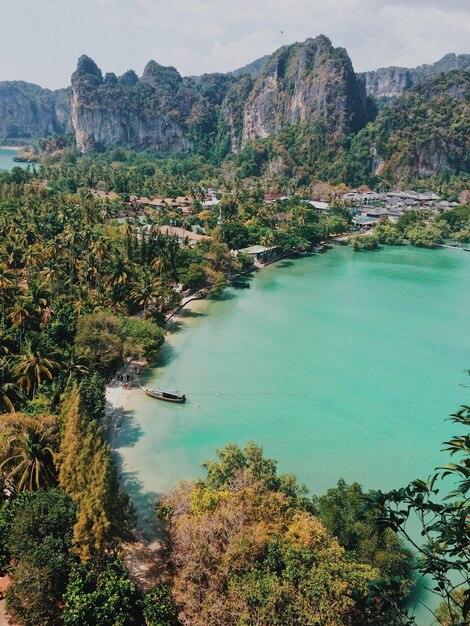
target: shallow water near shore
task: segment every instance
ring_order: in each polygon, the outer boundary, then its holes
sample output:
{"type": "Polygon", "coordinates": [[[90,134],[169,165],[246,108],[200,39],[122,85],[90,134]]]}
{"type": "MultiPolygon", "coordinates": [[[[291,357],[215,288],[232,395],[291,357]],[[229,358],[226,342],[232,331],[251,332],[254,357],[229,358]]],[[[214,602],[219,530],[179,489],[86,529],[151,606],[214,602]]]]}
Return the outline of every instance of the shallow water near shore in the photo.
{"type": "Polygon", "coordinates": [[[416,477],[426,477],[445,457],[440,451],[442,442],[454,432],[454,426],[444,419],[462,404],[470,402],[470,379],[464,370],[470,366],[470,253],[459,250],[421,250],[409,247],[384,248],[377,252],[355,253],[343,246],[322,255],[282,261],[250,276],[251,289],[229,290],[219,299],[207,301],[191,312],[167,340],[158,366],[145,373],[145,385],[178,388],[190,399],[186,405],[173,405],[148,398],[139,389],[128,394],[125,417],[112,438],[123,479],[144,519],[156,494],[174,486],[179,479],[201,476],[201,461],[214,457],[215,449],[231,442],[243,445],[251,439],[264,447],[266,455],[278,460],[280,472],[293,472],[313,493],[322,494],[342,476],[349,482],[358,481],[366,488],[389,489],[402,486],[416,477]]]}
{"type": "Polygon", "coordinates": [[[4,147],[0,147],[0,171],[11,171],[15,167],[28,168],[28,163],[16,162],[12,159],[17,156],[19,152],[16,148],[4,147]]]}

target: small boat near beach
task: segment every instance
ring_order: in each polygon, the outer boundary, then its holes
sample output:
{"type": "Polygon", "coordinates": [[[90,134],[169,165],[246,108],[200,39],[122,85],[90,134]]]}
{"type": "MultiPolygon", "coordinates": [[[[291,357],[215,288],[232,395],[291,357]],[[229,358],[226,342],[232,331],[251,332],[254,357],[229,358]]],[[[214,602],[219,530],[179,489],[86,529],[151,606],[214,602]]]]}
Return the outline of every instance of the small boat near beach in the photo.
{"type": "Polygon", "coordinates": [[[233,279],[232,282],[232,286],[239,288],[250,288],[250,284],[247,282],[243,280],[239,279],[233,279]]]}
{"type": "Polygon", "coordinates": [[[175,390],[165,389],[155,389],[143,388],[146,395],[153,398],[170,402],[182,403],[186,402],[186,396],[175,390]]]}

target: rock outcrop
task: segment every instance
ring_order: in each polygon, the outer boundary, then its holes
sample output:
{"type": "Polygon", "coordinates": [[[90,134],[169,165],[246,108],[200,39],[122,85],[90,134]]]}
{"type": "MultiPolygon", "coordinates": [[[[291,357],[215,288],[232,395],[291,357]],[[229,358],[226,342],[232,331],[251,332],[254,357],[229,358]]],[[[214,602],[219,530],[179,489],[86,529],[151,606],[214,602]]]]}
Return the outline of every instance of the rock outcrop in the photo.
{"type": "Polygon", "coordinates": [[[20,81],[0,82],[0,139],[12,141],[31,140],[57,133],[64,133],[68,131],[70,115],[70,90],[63,89],[55,91],[44,89],[36,85],[20,81]]]}
{"type": "Polygon", "coordinates": [[[146,67],[140,81],[132,72],[128,72],[119,79],[113,74],[107,74],[104,78],[93,60],[83,55],[79,60],[77,69],[72,76],[71,125],[75,133],[77,149],[84,153],[94,149],[105,149],[116,145],[139,150],[147,149],[162,152],[176,152],[185,151],[191,148],[191,142],[185,134],[178,106],[178,93],[182,83],[182,78],[174,68],[165,68],[152,61],[146,67]]]}
{"type": "Polygon", "coordinates": [[[209,141],[220,143],[220,151],[237,151],[249,141],[271,135],[290,125],[298,123],[316,124],[324,130],[327,142],[335,143],[347,134],[359,130],[367,122],[367,105],[364,83],[357,79],[346,51],[340,48],[334,48],[326,37],[322,36],[298,44],[283,47],[270,57],[234,74],[212,74],[183,79],[175,68],[164,67],[151,60],[140,79],[129,72],[120,79],[111,73],[104,77],[94,61],[87,57],[82,57],[72,78],[72,95],[71,118],[78,149],[83,152],[118,145],[139,150],[148,149],[163,152],[179,152],[207,145],[209,141]],[[226,137],[220,135],[222,126],[226,137]]]}
{"type": "Polygon", "coordinates": [[[324,36],[320,36],[314,39],[309,39],[302,43],[284,47],[277,51],[264,66],[249,95],[244,108],[241,142],[242,147],[247,141],[269,136],[278,132],[283,128],[296,123],[317,124],[324,129],[328,142],[334,143],[349,133],[357,131],[364,126],[367,120],[366,94],[362,83],[357,79],[347,52],[341,48],[334,48],[329,39],[324,36]]]}
{"type": "Polygon", "coordinates": [[[400,67],[393,67],[381,68],[377,70],[363,73],[359,76],[364,76],[367,94],[374,98],[386,98],[399,97],[424,80],[442,73],[447,73],[454,70],[470,70],[470,54],[455,55],[451,53],[446,55],[441,59],[433,64],[422,65],[412,69],[400,67]]]}
{"type": "Polygon", "coordinates": [[[391,101],[388,105],[382,108],[375,121],[367,126],[353,139],[351,161],[360,161],[360,146],[367,146],[369,153],[369,171],[393,179],[412,177],[424,178],[448,171],[457,174],[470,172],[470,71],[452,71],[424,79],[404,95],[391,101]]]}
{"type": "Polygon", "coordinates": [[[387,68],[381,68],[375,71],[364,73],[365,85],[367,94],[375,98],[382,98],[399,97],[410,89],[413,84],[410,69],[399,67],[389,67],[387,68]]]}
{"type": "MultiPolygon", "coordinates": [[[[327,37],[322,35],[304,42],[282,47],[269,57],[264,57],[238,70],[224,74],[207,74],[197,77],[182,77],[176,69],[150,61],[140,78],[132,69],[118,77],[113,73],[103,74],[91,57],[81,56],[69,89],[52,91],[22,82],[0,82],[0,139],[20,142],[59,133],[74,132],[77,148],[83,153],[120,146],[136,150],[149,150],[165,153],[193,151],[218,164],[230,153],[239,153],[249,142],[277,136],[269,149],[273,153],[285,141],[284,151],[295,164],[297,156],[289,149],[289,143],[303,150],[301,159],[305,166],[319,168],[321,162],[344,148],[346,137],[366,134],[361,150],[367,161],[369,152],[373,169],[381,172],[406,162],[407,170],[422,176],[447,168],[453,171],[465,169],[466,160],[460,150],[462,122],[448,115],[454,134],[459,133],[459,141],[454,141],[452,133],[444,134],[426,110],[426,99],[443,109],[441,90],[464,119],[468,112],[461,100],[468,102],[465,80],[434,81],[430,79],[448,76],[450,71],[470,69],[470,55],[449,54],[436,63],[412,69],[392,67],[356,75],[347,52],[341,48],[334,48],[327,37]],[[413,146],[413,164],[406,142],[401,141],[391,154],[392,142],[385,142],[390,126],[387,115],[404,129],[402,135],[408,137],[406,110],[415,105],[422,108],[426,125],[422,121],[410,130],[408,144],[413,146]],[[382,110],[375,124],[379,99],[390,100],[388,113],[382,110]],[[434,142],[428,141],[428,125],[435,135],[434,142]],[[421,150],[411,138],[421,136],[421,150]]],[[[257,153],[256,159],[272,159],[257,153]]]]}

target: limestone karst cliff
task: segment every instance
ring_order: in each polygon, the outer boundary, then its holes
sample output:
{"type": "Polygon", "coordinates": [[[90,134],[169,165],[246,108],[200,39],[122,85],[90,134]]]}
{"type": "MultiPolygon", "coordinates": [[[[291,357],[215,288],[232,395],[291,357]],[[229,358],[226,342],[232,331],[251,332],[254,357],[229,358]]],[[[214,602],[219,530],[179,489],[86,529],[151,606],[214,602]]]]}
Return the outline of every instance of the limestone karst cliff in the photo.
{"type": "MultiPolygon", "coordinates": [[[[286,158],[293,164],[301,160],[304,167],[312,167],[323,173],[321,164],[334,163],[334,167],[348,171],[355,167],[353,157],[342,167],[345,146],[361,143],[361,163],[368,163],[370,172],[406,163],[406,170],[425,176],[448,169],[459,172],[468,166],[458,142],[452,141],[436,128],[433,141],[421,141],[421,149],[416,144],[412,165],[411,155],[403,151],[397,137],[418,137],[430,125],[423,124],[408,128],[414,115],[404,113],[418,101],[416,96],[407,97],[423,84],[431,85],[433,78],[445,77],[454,71],[470,69],[470,55],[449,54],[436,63],[412,69],[391,67],[356,75],[346,50],[334,47],[327,37],[321,36],[284,47],[234,72],[182,77],[176,69],[150,61],[140,77],[131,69],[119,77],[112,73],[103,74],[94,61],[85,55],[80,58],[68,89],[51,91],[23,82],[0,82],[0,141],[29,141],[52,134],[73,132],[78,150],[83,153],[118,146],[136,150],[152,150],[163,154],[192,151],[217,164],[227,156],[250,148],[253,142],[271,140],[253,157],[257,161],[276,160],[281,170],[286,170],[286,158]],[[401,128],[395,129],[382,122],[392,115],[401,128]],[[376,116],[383,101],[393,108],[376,116]],[[396,138],[385,147],[385,139],[391,133],[396,138]]],[[[462,84],[456,80],[444,84],[437,80],[435,89],[444,91],[449,105],[465,118],[468,109],[468,95],[461,95],[462,84]]],[[[425,111],[426,99],[441,106],[442,95],[421,91],[418,104],[425,111]]]]}
{"type": "Polygon", "coordinates": [[[453,70],[470,70],[470,54],[456,55],[452,53],[446,55],[441,59],[433,64],[422,65],[412,69],[400,67],[392,67],[382,68],[362,74],[365,80],[366,90],[369,95],[375,98],[386,97],[384,98],[397,97],[402,95],[424,80],[432,77],[440,73],[447,73],[453,70]]]}
{"type": "Polygon", "coordinates": [[[391,101],[388,106],[383,107],[374,122],[367,125],[352,141],[350,156],[350,163],[360,164],[363,169],[359,174],[358,180],[364,179],[369,172],[395,180],[411,176],[424,178],[448,171],[456,174],[470,172],[470,72],[456,70],[445,74],[441,73],[424,79],[404,95],[391,101]]]}
{"type": "Polygon", "coordinates": [[[57,133],[68,132],[70,118],[70,101],[69,90],[64,89],[52,91],[22,81],[0,82],[0,139],[8,139],[13,141],[22,140],[31,140],[57,133]]]}
{"type": "Polygon", "coordinates": [[[317,123],[323,127],[326,132],[327,141],[334,142],[350,132],[357,131],[364,126],[367,120],[366,94],[362,83],[357,80],[350,60],[345,50],[341,48],[334,48],[326,37],[322,36],[313,39],[309,39],[302,43],[284,47],[277,51],[264,66],[249,95],[244,108],[241,145],[250,140],[269,136],[294,123],[317,123]]]}
{"type": "Polygon", "coordinates": [[[191,142],[184,134],[179,115],[175,115],[175,104],[178,98],[178,90],[182,81],[181,77],[174,68],[165,68],[153,62],[148,63],[141,79],[135,80],[130,71],[119,79],[113,74],[108,74],[104,77],[94,61],[88,57],[84,56],[79,59],[77,69],[72,76],[71,126],[75,133],[77,149],[82,152],[87,152],[93,149],[105,149],[114,145],[137,149],[148,149],[163,152],[179,152],[191,148],[191,142]]]}
{"type": "Polygon", "coordinates": [[[87,57],[81,57],[77,70],[72,77],[72,123],[79,150],[85,152],[97,146],[104,148],[114,145],[165,152],[183,151],[192,148],[192,137],[201,130],[208,135],[217,134],[217,125],[222,121],[227,128],[231,150],[236,151],[250,140],[269,136],[294,123],[317,123],[324,128],[328,141],[334,142],[364,126],[367,120],[367,102],[363,83],[357,79],[345,49],[334,48],[326,37],[322,36],[301,43],[281,48],[264,63],[256,80],[248,73],[237,78],[233,75],[207,75],[197,78],[183,79],[175,69],[162,67],[152,61],[146,67],[142,78],[128,86],[114,75],[103,76],[94,62],[87,57]]]}

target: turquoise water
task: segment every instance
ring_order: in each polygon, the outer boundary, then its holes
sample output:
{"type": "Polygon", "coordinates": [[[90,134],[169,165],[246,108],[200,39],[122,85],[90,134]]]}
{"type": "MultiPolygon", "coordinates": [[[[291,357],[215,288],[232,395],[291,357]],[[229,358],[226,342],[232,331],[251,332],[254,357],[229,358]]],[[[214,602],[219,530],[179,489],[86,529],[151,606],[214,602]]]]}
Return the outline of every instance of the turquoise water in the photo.
{"type": "Polygon", "coordinates": [[[261,444],[268,456],[278,459],[281,472],[293,472],[313,493],[322,494],[342,476],[349,482],[358,481],[366,488],[395,489],[419,476],[425,478],[442,461],[441,444],[455,429],[444,419],[462,403],[470,401],[470,378],[463,371],[470,366],[470,253],[459,250],[421,250],[409,247],[385,248],[373,253],[355,253],[343,246],[324,254],[275,264],[252,276],[250,290],[229,290],[222,300],[208,302],[175,332],[163,351],[161,366],[148,373],[146,384],[179,388],[193,401],[181,406],[155,401],[136,391],[130,393],[136,407],[126,415],[114,439],[124,479],[141,511],[161,492],[183,478],[201,475],[200,462],[213,457],[215,449],[231,441],[242,445],[251,440],[261,444]]]}
{"type": "Polygon", "coordinates": [[[17,156],[18,152],[16,149],[8,148],[0,148],[0,171],[5,170],[10,171],[14,167],[20,167],[25,168],[29,165],[26,163],[19,163],[13,161],[13,157],[17,156]]]}

